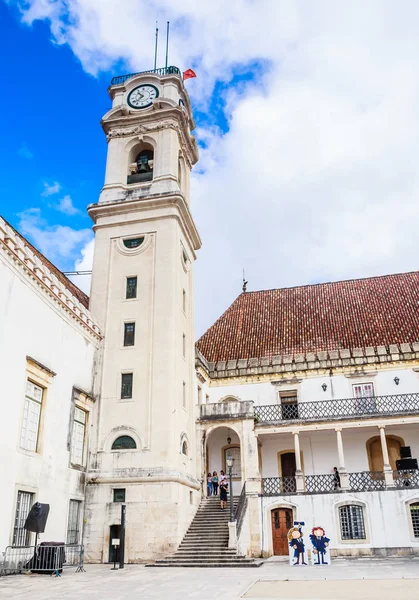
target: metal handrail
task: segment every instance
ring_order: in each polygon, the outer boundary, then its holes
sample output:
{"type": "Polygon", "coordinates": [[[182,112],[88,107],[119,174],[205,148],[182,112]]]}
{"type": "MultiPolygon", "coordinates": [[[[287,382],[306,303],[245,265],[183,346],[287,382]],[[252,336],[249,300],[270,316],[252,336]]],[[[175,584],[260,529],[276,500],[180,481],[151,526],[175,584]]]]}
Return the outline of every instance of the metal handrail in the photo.
{"type": "Polygon", "coordinates": [[[175,75],[181,77],[181,72],[179,68],[175,66],[168,66],[168,67],[150,70],[134,73],[118,76],[113,77],[111,81],[111,86],[115,85],[119,85],[123,83],[129,79],[134,77],[138,75],[147,74],[155,74],[160,76],[171,75],[175,75]]]}
{"type": "Polygon", "coordinates": [[[240,533],[247,507],[246,483],[244,483],[241,492],[238,503],[235,509],[233,518],[236,523],[236,535],[238,539],[240,533]]]}
{"type": "Polygon", "coordinates": [[[413,413],[419,413],[419,393],[388,395],[357,398],[351,398],[305,402],[256,406],[254,408],[255,420],[258,425],[279,424],[287,424],[293,422],[326,420],[345,418],[377,416],[413,413]]]}

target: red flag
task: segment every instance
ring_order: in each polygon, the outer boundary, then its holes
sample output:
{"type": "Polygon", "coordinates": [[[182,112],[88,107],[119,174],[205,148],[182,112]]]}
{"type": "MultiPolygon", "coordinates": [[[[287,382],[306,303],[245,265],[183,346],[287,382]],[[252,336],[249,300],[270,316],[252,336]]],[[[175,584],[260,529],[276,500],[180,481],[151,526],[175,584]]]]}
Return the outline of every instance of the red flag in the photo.
{"type": "Polygon", "coordinates": [[[187,69],[183,74],[183,80],[196,77],[196,73],[191,69],[187,69]]]}

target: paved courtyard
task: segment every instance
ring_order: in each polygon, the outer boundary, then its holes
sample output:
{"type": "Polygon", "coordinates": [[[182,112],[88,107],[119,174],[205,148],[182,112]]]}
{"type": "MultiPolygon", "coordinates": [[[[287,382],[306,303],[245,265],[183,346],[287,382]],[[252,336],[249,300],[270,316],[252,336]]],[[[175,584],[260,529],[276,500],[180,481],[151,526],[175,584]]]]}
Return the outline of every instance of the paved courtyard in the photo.
{"type": "Polygon", "coordinates": [[[280,562],[268,561],[259,569],[212,569],[146,568],[140,565],[129,565],[122,571],[111,571],[109,565],[88,565],[85,573],[75,574],[73,570],[66,570],[61,578],[38,575],[11,576],[0,579],[0,598],[18,600],[122,600],[140,599],[179,600],[195,599],[206,600],[235,600],[240,598],[265,599],[277,598],[283,600],[354,600],[387,600],[397,598],[412,600],[419,599],[419,559],[392,559],[378,560],[366,559],[346,561],[336,559],[330,567],[321,568],[311,567],[294,568],[280,562]]]}

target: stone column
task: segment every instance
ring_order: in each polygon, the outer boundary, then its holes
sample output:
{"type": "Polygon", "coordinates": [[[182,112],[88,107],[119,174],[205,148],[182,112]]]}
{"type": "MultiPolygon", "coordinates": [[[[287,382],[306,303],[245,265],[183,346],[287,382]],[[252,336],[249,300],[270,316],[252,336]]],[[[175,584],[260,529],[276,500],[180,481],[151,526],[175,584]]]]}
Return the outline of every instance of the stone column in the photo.
{"type": "Polygon", "coordinates": [[[296,467],[296,472],[295,476],[296,480],[296,488],[297,492],[304,492],[304,478],[302,470],[301,459],[301,455],[299,439],[299,431],[293,433],[294,437],[294,444],[296,467]]]}
{"type": "Polygon", "coordinates": [[[254,418],[242,419],[242,440],[241,438],[243,463],[242,467],[243,479],[242,483],[246,483],[247,511],[250,541],[246,554],[250,556],[260,557],[262,549],[261,547],[259,494],[261,493],[261,478],[259,470],[259,461],[257,436],[254,427],[254,418]]]}
{"type": "Polygon", "coordinates": [[[393,487],[394,485],[393,473],[391,467],[389,457],[387,444],[385,432],[385,426],[379,426],[381,444],[384,464],[384,474],[386,486],[393,487]]]}
{"type": "Polygon", "coordinates": [[[338,469],[340,477],[341,487],[342,490],[346,490],[349,489],[349,478],[348,474],[346,470],[345,463],[343,443],[342,436],[342,429],[335,429],[337,438],[338,457],[339,465],[338,469]]]}

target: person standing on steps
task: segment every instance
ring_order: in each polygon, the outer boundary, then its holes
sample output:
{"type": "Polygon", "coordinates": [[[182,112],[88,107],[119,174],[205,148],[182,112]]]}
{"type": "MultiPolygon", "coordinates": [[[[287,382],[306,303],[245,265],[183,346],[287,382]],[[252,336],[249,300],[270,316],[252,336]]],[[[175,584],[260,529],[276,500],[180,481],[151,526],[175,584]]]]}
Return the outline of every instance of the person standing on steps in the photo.
{"type": "Polygon", "coordinates": [[[207,497],[212,496],[213,492],[213,485],[211,473],[208,473],[207,478],[207,497]]]}
{"type": "Polygon", "coordinates": [[[227,475],[223,472],[225,471],[221,470],[220,473],[219,483],[221,487],[221,483],[224,481],[228,482],[227,475]]]}
{"type": "Polygon", "coordinates": [[[213,491],[213,495],[218,495],[218,476],[216,471],[213,472],[212,481],[213,491]]]}
{"type": "Polygon", "coordinates": [[[220,484],[220,497],[221,509],[223,510],[227,508],[227,500],[228,488],[228,484],[226,480],[223,480],[220,484]]]}

